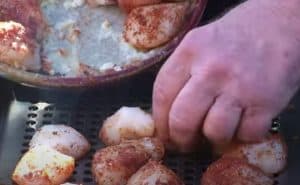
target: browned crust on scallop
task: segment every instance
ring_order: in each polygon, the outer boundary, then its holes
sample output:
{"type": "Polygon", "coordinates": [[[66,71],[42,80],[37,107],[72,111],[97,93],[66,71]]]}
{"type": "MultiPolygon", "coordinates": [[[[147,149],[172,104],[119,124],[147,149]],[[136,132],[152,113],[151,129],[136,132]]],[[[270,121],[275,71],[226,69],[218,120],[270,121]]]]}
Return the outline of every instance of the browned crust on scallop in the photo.
{"type": "Polygon", "coordinates": [[[156,185],[184,185],[183,181],[176,175],[177,174],[170,169],[169,169],[165,166],[161,164],[161,162],[150,160],[150,161],[137,171],[135,175],[134,174],[128,182],[128,185],[135,185],[135,182],[139,182],[141,184],[148,184],[148,179],[147,178],[151,176],[151,175],[155,173],[158,174],[162,174],[154,181],[150,181],[152,182],[156,185]]]}
{"type": "MultiPolygon", "coordinates": [[[[28,173],[23,176],[14,175],[12,176],[12,180],[18,184],[23,185],[53,185],[53,184],[46,173],[44,171],[38,170],[34,170],[33,168],[32,172],[28,173]]],[[[56,171],[58,172],[60,171],[66,174],[68,175],[66,176],[71,176],[75,168],[75,165],[68,165],[67,168],[61,168],[57,167],[56,171]]],[[[64,182],[59,182],[62,183],[64,182]]]]}
{"type": "Polygon", "coordinates": [[[98,150],[95,154],[93,158],[92,165],[92,172],[96,182],[100,185],[101,184],[105,184],[118,185],[125,184],[132,174],[136,172],[139,168],[145,164],[150,157],[147,153],[133,145],[123,146],[113,146],[98,150]],[[104,173],[111,173],[117,171],[121,173],[118,177],[106,174],[104,173]],[[103,170],[97,170],[98,165],[103,165],[106,167],[100,168],[103,170]]]}
{"type": "Polygon", "coordinates": [[[268,176],[260,170],[260,169],[249,164],[246,161],[234,158],[221,158],[210,165],[204,174],[201,181],[201,185],[274,185],[274,179],[268,176]]]}
{"type": "Polygon", "coordinates": [[[99,185],[125,185],[127,181],[136,171],[150,160],[162,160],[164,153],[164,148],[162,143],[158,139],[150,138],[142,138],[144,139],[123,141],[121,144],[107,147],[99,150],[95,153],[92,162],[92,173],[95,180],[99,185]],[[150,142],[154,145],[148,149],[144,146],[148,146],[146,142],[150,142]]]}
{"type": "MultiPolygon", "coordinates": [[[[164,145],[158,138],[145,137],[145,138],[133,140],[123,140],[120,145],[125,146],[129,146],[133,145],[137,148],[141,150],[144,150],[149,155],[152,160],[156,160],[159,161],[163,158],[165,154],[165,150],[164,145]],[[153,148],[146,148],[145,145],[147,142],[152,144],[155,147],[153,148]],[[156,155],[153,155],[154,154],[156,155]]],[[[117,144],[116,146],[118,146],[117,144]]]]}
{"type": "Polygon", "coordinates": [[[13,181],[17,183],[17,184],[26,185],[33,185],[31,184],[38,185],[52,185],[51,181],[50,180],[46,174],[41,171],[34,171],[33,173],[27,174],[23,176],[19,176],[15,175],[12,177],[13,181]]]}

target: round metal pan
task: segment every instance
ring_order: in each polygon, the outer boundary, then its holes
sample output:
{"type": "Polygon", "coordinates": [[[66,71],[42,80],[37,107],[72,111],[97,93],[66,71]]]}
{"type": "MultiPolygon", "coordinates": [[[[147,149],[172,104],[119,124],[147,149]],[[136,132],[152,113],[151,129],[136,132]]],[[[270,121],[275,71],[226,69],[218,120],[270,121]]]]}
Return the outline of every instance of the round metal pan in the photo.
{"type": "Polygon", "coordinates": [[[159,52],[154,56],[144,61],[138,62],[125,66],[123,70],[119,71],[108,71],[96,76],[84,77],[73,77],[53,76],[30,72],[14,68],[8,65],[4,64],[0,62],[0,76],[9,80],[19,83],[23,85],[36,87],[43,88],[81,88],[100,87],[103,85],[113,83],[133,76],[144,71],[154,65],[164,61],[172,52],[183,38],[186,33],[190,30],[198,25],[201,19],[204,12],[206,6],[207,0],[195,0],[192,10],[188,14],[185,23],[182,29],[177,35],[177,36],[165,45],[160,52],[159,52]]]}

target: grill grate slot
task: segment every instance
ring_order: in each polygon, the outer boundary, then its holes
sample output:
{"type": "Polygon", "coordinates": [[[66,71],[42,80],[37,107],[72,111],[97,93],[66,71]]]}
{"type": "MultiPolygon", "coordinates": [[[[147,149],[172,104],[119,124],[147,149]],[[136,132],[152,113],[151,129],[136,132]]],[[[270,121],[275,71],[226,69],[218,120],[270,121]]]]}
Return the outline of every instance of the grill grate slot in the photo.
{"type": "MultiPolygon", "coordinates": [[[[117,105],[109,106],[99,106],[95,109],[90,109],[87,105],[82,105],[75,110],[71,106],[63,105],[64,106],[58,105],[32,104],[28,106],[27,119],[25,123],[24,138],[20,151],[19,156],[25,153],[28,149],[30,140],[34,134],[36,129],[44,125],[51,124],[65,124],[74,128],[83,134],[89,141],[92,146],[90,151],[84,159],[82,159],[76,163],[76,169],[69,181],[83,183],[86,185],[93,185],[95,184],[92,177],[91,168],[91,163],[94,152],[103,146],[98,137],[98,132],[101,126],[101,122],[108,116],[114,113],[114,112],[121,107],[117,105]]],[[[208,164],[209,164],[210,158],[196,155],[192,156],[181,156],[173,154],[167,154],[167,155],[163,163],[173,170],[185,181],[186,185],[190,185],[199,184],[201,174],[208,164]]],[[[142,104],[131,104],[127,106],[139,106],[145,109],[149,109],[151,105],[144,103],[142,104]]]]}

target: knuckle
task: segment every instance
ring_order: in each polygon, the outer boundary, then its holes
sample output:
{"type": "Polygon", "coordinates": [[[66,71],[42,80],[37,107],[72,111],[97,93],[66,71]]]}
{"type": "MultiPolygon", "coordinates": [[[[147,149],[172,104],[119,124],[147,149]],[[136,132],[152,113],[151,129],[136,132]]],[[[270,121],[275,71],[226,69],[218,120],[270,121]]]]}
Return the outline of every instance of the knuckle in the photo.
{"type": "Polygon", "coordinates": [[[229,141],[227,140],[231,138],[229,138],[222,132],[218,132],[219,128],[216,128],[216,127],[212,125],[213,126],[205,127],[204,128],[203,133],[206,137],[207,138],[214,143],[219,144],[221,144],[229,141]]]}
{"type": "Polygon", "coordinates": [[[189,120],[187,116],[181,113],[175,112],[171,112],[169,116],[169,120],[170,128],[171,129],[175,132],[184,133],[190,133],[194,131],[195,129],[190,123],[189,125],[189,120]]]}
{"type": "Polygon", "coordinates": [[[158,106],[163,105],[169,104],[170,100],[170,96],[168,94],[168,90],[163,83],[159,82],[155,83],[153,94],[153,98],[154,104],[158,106]]]}

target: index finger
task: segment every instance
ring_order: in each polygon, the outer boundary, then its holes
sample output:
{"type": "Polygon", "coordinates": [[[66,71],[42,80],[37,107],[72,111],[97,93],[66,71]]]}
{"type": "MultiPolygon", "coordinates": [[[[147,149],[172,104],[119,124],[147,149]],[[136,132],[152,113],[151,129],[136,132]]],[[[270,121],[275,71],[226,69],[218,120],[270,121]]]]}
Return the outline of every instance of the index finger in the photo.
{"type": "Polygon", "coordinates": [[[153,115],[155,123],[157,135],[164,141],[167,141],[169,137],[169,127],[168,125],[169,113],[173,102],[176,98],[178,94],[190,77],[190,68],[191,58],[190,60],[191,55],[184,49],[179,46],[172,55],[163,66],[158,74],[154,84],[153,93],[153,106],[152,104],[153,111],[153,115]]]}

